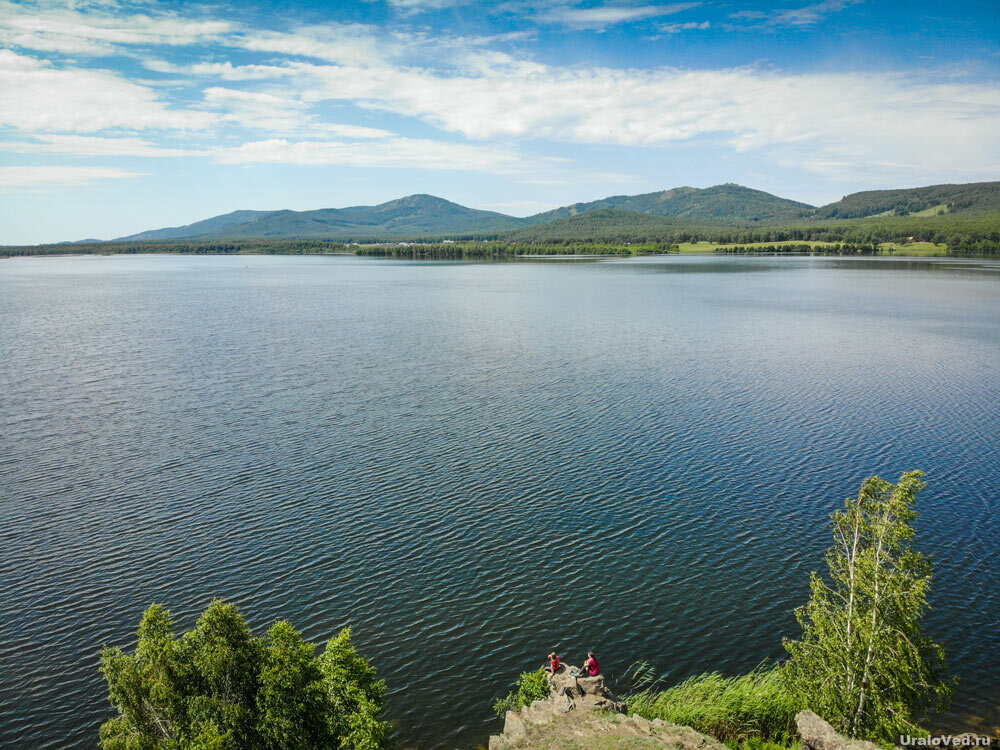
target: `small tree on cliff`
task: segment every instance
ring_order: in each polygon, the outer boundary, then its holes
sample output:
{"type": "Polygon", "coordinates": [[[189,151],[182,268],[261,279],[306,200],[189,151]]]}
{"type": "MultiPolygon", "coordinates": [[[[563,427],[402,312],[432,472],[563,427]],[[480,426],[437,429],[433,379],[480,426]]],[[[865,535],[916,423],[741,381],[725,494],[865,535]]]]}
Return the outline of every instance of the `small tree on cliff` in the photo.
{"type": "Polygon", "coordinates": [[[140,622],[138,644],[134,656],[106,647],[102,655],[102,670],[107,680],[112,704],[117,707],[120,715],[105,722],[100,729],[101,750],[307,750],[326,748],[341,750],[380,750],[388,745],[389,725],[380,718],[385,702],[385,683],[375,679],[375,671],[352,647],[348,628],[331,640],[320,657],[288,622],[275,623],[264,638],[255,638],[234,606],[215,600],[203,614],[194,630],[176,638],[170,613],[160,605],[151,605],[140,622]]]}
{"type": "Polygon", "coordinates": [[[895,741],[900,733],[918,733],[918,717],[947,706],[952,685],[943,681],[944,649],[922,633],[920,622],[926,606],[931,573],[930,560],[912,547],[915,497],[924,486],[921,471],[905,473],[895,485],[876,476],[865,480],[857,497],[846,500],[846,509],[832,514],[835,543],[826,555],[831,577],[827,581],[813,572],[811,580],[812,599],[795,613],[803,629],[802,640],[784,642],[791,657],[783,669],[789,685],[815,711],[850,736],[895,741]]]}

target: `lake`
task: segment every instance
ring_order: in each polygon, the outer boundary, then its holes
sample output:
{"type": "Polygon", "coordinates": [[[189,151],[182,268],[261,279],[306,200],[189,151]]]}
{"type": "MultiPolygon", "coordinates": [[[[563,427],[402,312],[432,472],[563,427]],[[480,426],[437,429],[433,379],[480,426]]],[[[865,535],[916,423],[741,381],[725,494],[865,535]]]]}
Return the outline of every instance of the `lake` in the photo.
{"type": "Polygon", "coordinates": [[[258,633],[282,617],[319,643],[351,624],[356,643],[390,685],[390,714],[406,747],[474,747],[502,726],[489,705],[554,648],[575,664],[592,648],[613,678],[643,659],[673,681],[708,669],[736,673],[782,655],[781,639],[799,634],[792,610],[807,601],[809,571],[823,569],[830,514],[873,473],[895,481],[904,470],[923,468],[930,486],[920,496],[919,544],[936,562],[928,631],[946,645],[950,669],[962,679],[943,729],[998,721],[1000,660],[1000,451],[1000,263],[991,261],[809,258],[663,257],[596,261],[461,263],[329,257],[164,255],[0,260],[0,746],[32,748],[94,748],[99,723],[112,715],[98,664],[102,644],[133,648],[140,614],[153,601],[167,605],[185,631],[215,596],[236,602],[258,633]]]}

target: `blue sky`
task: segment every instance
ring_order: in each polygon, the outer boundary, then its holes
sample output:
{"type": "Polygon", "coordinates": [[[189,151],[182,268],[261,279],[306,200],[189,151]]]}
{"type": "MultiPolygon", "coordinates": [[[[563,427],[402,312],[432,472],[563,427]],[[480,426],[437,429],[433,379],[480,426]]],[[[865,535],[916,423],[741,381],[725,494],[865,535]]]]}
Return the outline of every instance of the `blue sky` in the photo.
{"type": "Polygon", "coordinates": [[[16,2],[0,1],[0,245],[114,237],[150,228],[183,224],[241,208],[298,210],[376,203],[420,191],[472,206],[523,215],[578,201],[671,188],[735,182],[818,205],[858,190],[1000,179],[1000,3],[845,0],[765,2],[649,2],[645,0],[550,0],[479,3],[460,0],[373,0],[369,2],[191,3],[145,2],[16,2]]]}

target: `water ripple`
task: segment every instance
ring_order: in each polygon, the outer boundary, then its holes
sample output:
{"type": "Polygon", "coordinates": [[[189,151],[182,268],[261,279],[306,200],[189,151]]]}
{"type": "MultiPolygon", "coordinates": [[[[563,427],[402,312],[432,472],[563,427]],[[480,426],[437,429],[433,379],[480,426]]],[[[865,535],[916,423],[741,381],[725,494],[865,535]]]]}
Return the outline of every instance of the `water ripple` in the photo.
{"type": "Polygon", "coordinates": [[[711,668],[735,673],[781,655],[780,639],[797,633],[792,609],[806,600],[809,572],[822,566],[828,516],[866,475],[923,467],[932,483],[922,500],[921,541],[937,562],[929,629],[948,646],[951,665],[964,678],[947,723],[961,725],[963,713],[985,715],[999,700],[980,688],[1000,671],[1000,635],[993,627],[1000,589],[992,554],[998,534],[1000,337],[1000,274],[989,264],[840,263],[824,259],[669,259],[583,264],[415,264],[339,258],[19,258],[0,265],[0,594],[0,746],[41,748],[91,747],[109,707],[97,666],[101,644],[131,647],[141,611],[153,600],[168,605],[184,629],[216,595],[237,602],[258,632],[285,617],[319,643],[350,623],[359,646],[390,684],[390,714],[407,747],[472,747],[498,728],[488,704],[554,647],[572,663],[594,648],[612,676],[642,658],[676,679],[711,668]]]}

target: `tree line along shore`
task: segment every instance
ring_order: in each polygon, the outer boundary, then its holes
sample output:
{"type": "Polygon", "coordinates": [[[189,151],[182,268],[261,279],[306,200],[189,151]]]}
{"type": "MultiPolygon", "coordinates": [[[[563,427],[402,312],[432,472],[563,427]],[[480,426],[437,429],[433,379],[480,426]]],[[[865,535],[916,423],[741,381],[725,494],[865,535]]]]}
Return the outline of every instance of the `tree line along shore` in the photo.
{"type": "Polygon", "coordinates": [[[889,255],[986,257],[1000,255],[1000,212],[945,214],[925,217],[895,216],[769,226],[710,225],[678,220],[667,226],[649,226],[622,218],[619,212],[612,218],[582,214],[559,226],[545,225],[518,232],[440,236],[407,236],[336,238],[197,238],[178,240],[134,240],[0,247],[0,257],[49,255],[170,253],[191,254],[349,254],[369,256],[444,258],[505,258],[546,255],[641,255],[675,253],[784,253],[832,255],[889,255]]]}

